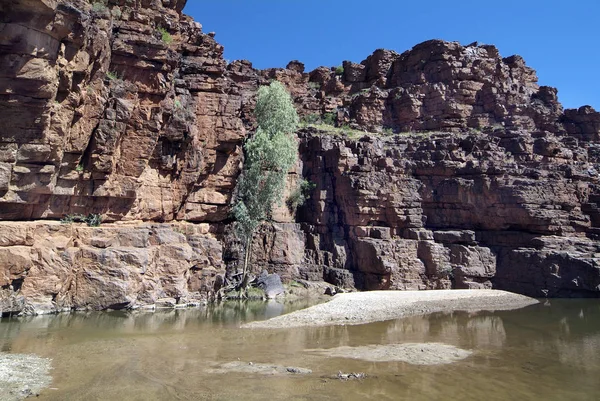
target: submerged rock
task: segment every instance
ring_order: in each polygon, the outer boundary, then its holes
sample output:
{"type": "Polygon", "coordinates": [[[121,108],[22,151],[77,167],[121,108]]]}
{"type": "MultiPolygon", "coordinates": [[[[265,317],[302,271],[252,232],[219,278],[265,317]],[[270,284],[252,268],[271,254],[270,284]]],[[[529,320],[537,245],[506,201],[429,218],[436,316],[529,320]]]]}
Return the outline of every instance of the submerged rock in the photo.
{"type": "Polygon", "coordinates": [[[209,370],[210,373],[220,374],[233,372],[240,373],[248,373],[266,375],[303,375],[312,373],[312,370],[306,368],[286,366],[265,364],[249,362],[235,361],[233,362],[225,363],[209,370]]]}
{"type": "Polygon", "coordinates": [[[404,344],[372,345],[356,347],[350,347],[346,346],[336,348],[311,351],[327,357],[349,358],[362,360],[370,362],[404,362],[415,365],[437,365],[453,363],[464,359],[471,355],[472,351],[461,349],[451,345],[439,343],[406,343],[404,344]]]}

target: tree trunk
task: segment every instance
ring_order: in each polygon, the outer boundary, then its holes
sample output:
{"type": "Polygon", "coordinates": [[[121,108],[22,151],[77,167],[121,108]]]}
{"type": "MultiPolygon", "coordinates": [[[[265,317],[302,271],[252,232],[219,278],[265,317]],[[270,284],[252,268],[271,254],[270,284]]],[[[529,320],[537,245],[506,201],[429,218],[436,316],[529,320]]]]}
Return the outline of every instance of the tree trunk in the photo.
{"type": "MultiPolygon", "coordinates": [[[[243,267],[242,278],[240,284],[241,286],[245,287],[246,285],[246,279],[248,271],[248,263],[249,261],[252,242],[253,237],[253,233],[251,233],[246,239],[246,243],[245,250],[243,267]]],[[[240,290],[242,289],[241,287],[240,290]]]]}

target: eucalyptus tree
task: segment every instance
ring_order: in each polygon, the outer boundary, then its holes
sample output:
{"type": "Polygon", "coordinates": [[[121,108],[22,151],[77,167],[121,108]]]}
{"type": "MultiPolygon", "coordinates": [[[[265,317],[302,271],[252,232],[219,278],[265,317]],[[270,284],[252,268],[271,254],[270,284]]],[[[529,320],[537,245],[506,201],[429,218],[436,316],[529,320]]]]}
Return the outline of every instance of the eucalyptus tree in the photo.
{"type": "Polygon", "coordinates": [[[257,122],[257,130],[244,144],[245,156],[244,167],[236,188],[236,195],[232,211],[236,221],[235,233],[245,244],[242,278],[242,285],[245,285],[254,234],[263,222],[270,219],[275,205],[282,202],[284,194],[286,179],[289,170],[297,163],[298,157],[297,144],[295,133],[298,123],[298,116],[290,95],[282,84],[275,81],[268,86],[264,86],[259,89],[257,103],[254,112],[257,122]]]}

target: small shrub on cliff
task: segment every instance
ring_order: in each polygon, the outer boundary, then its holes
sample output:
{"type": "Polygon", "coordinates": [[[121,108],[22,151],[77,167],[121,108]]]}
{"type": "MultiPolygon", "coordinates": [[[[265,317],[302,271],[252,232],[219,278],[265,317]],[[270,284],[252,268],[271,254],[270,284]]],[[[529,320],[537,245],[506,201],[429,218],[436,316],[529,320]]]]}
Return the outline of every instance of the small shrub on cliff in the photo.
{"type": "Polygon", "coordinates": [[[76,222],[82,222],[85,217],[84,215],[78,214],[70,214],[65,216],[59,221],[64,224],[70,224],[76,222]]]}
{"type": "Polygon", "coordinates": [[[335,72],[336,75],[340,76],[344,74],[344,68],[341,64],[340,66],[336,67],[335,72]]]}
{"type": "Polygon", "coordinates": [[[304,179],[302,179],[298,184],[296,188],[289,196],[286,203],[290,212],[293,213],[297,210],[297,208],[303,205],[310,196],[310,192],[317,186],[313,183],[304,179]]]}
{"type": "Polygon", "coordinates": [[[110,80],[118,80],[120,79],[119,75],[115,72],[110,71],[106,73],[106,77],[110,80]]]}
{"type": "Polygon", "coordinates": [[[95,227],[100,226],[100,225],[102,221],[102,216],[98,214],[88,214],[90,215],[86,216],[85,221],[84,221],[88,226],[95,227]]]}
{"type": "Polygon", "coordinates": [[[351,99],[353,100],[360,96],[367,95],[369,94],[370,90],[369,88],[365,88],[367,89],[363,89],[351,95],[351,99]]]}
{"type": "Polygon", "coordinates": [[[93,3],[92,4],[92,12],[95,13],[104,13],[107,9],[107,7],[105,3],[98,1],[93,3]]]}
{"type": "Polygon", "coordinates": [[[297,162],[298,154],[295,132],[298,124],[298,117],[291,96],[282,84],[275,81],[268,86],[264,86],[259,89],[257,103],[254,112],[257,122],[258,128],[251,138],[246,141],[244,147],[246,159],[243,171],[238,181],[236,188],[232,212],[236,221],[235,228],[236,235],[245,243],[244,259],[241,286],[246,282],[249,257],[251,250],[253,236],[257,228],[265,221],[270,219],[272,211],[276,203],[282,202],[288,170],[297,162]]]}
{"type": "Polygon", "coordinates": [[[116,19],[121,19],[122,15],[122,12],[120,8],[116,7],[111,11],[111,15],[116,19]]]}
{"type": "Polygon", "coordinates": [[[164,43],[169,44],[173,42],[173,39],[170,33],[164,28],[159,28],[158,31],[160,33],[161,37],[161,39],[164,43]]]}
{"type": "Polygon", "coordinates": [[[337,119],[335,113],[329,112],[330,113],[325,113],[322,118],[322,123],[328,125],[335,126],[336,120],[337,119]]]}
{"type": "Polygon", "coordinates": [[[61,219],[61,223],[66,224],[70,224],[78,222],[85,223],[89,226],[94,227],[100,226],[102,219],[101,215],[97,214],[88,214],[87,216],[80,214],[69,214],[61,219]]]}
{"type": "Polygon", "coordinates": [[[316,124],[320,123],[321,119],[319,114],[315,113],[310,114],[306,115],[302,118],[302,123],[307,124],[316,124]]]}
{"type": "Polygon", "coordinates": [[[321,116],[320,114],[316,113],[305,115],[302,119],[302,124],[313,125],[322,125],[322,124],[331,126],[335,126],[336,118],[336,113],[325,113],[321,116]]]}

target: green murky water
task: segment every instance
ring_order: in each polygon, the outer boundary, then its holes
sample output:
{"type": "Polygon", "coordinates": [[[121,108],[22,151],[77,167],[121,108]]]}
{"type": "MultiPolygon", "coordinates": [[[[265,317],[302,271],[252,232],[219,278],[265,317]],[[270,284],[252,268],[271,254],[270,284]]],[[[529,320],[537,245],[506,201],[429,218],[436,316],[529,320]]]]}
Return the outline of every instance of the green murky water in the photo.
{"type": "Polygon", "coordinates": [[[40,394],[40,400],[362,400],[600,400],[600,300],[551,300],[542,304],[515,311],[471,313],[436,314],[365,325],[282,330],[247,330],[238,328],[241,322],[266,318],[297,307],[260,304],[247,307],[232,303],[202,310],[169,311],[150,313],[97,313],[0,320],[0,350],[13,353],[30,353],[52,359],[52,386],[40,394]],[[404,343],[410,342],[439,342],[474,351],[469,357],[449,365],[423,366],[399,362],[366,362],[354,359],[332,358],[308,350],[350,346],[404,343]],[[307,375],[266,376],[249,373],[215,373],[214,366],[235,361],[293,366],[311,369],[314,373],[307,375]],[[343,381],[333,377],[339,372],[363,372],[368,376],[361,380],[343,381]]]}

